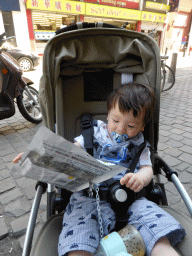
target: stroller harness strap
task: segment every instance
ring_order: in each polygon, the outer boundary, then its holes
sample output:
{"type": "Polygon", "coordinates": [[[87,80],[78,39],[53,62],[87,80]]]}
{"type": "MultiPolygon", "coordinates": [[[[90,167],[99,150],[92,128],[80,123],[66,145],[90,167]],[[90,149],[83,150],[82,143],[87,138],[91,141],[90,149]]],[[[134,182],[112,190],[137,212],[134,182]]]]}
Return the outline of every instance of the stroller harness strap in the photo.
{"type": "Polygon", "coordinates": [[[84,146],[86,150],[89,154],[93,156],[93,133],[94,135],[93,123],[92,116],[89,114],[83,114],[81,117],[81,122],[82,134],[84,138],[84,146]]]}

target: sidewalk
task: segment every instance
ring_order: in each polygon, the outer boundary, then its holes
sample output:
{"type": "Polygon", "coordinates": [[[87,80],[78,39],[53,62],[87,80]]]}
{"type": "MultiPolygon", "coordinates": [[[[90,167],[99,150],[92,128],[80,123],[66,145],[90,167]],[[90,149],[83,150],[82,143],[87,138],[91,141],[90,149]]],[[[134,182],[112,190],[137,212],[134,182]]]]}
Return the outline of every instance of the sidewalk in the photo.
{"type": "MultiPolygon", "coordinates": [[[[159,155],[179,174],[179,178],[189,194],[190,198],[192,198],[192,156],[191,158],[192,150],[192,57],[184,57],[178,56],[176,74],[176,82],[173,88],[169,91],[161,93],[160,112],[160,126],[158,150],[159,155]]],[[[183,212],[190,216],[188,211],[177,191],[172,183],[168,183],[165,178],[161,180],[167,184],[165,186],[169,204],[170,206],[183,212]]]]}
{"type": "MultiPolygon", "coordinates": [[[[18,111],[16,115],[9,119],[0,121],[0,256],[18,256],[22,255],[22,249],[24,241],[24,236],[27,225],[31,207],[35,193],[35,188],[36,181],[22,177],[16,176],[12,176],[11,169],[13,165],[11,162],[17,154],[24,151],[32,139],[36,132],[42,124],[35,125],[28,122],[24,119],[18,111]]],[[[176,75],[176,82],[173,88],[169,91],[161,94],[160,117],[160,124],[159,143],[158,148],[159,154],[172,168],[178,172],[181,181],[192,198],[192,120],[192,57],[184,57],[178,56],[176,75]]],[[[173,184],[169,183],[164,179],[169,205],[189,215],[187,210],[173,184]]],[[[40,210],[38,214],[37,222],[35,232],[35,237],[46,219],[46,195],[43,195],[40,210]]],[[[28,78],[31,75],[26,73],[28,78]]],[[[35,71],[32,71],[34,77],[35,71]]]]}

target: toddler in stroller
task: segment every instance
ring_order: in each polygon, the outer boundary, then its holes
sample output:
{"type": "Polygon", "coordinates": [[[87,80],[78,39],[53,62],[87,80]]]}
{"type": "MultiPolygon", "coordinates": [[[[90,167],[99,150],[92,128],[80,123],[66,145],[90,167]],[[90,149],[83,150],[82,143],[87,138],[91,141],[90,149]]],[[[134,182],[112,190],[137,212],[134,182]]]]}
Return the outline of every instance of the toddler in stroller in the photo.
{"type": "MultiPolygon", "coordinates": [[[[137,151],[136,148],[145,141],[142,133],[146,122],[153,105],[153,91],[149,86],[134,83],[123,85],[114,91],[108,99],[108,125],[100,121],[94,128],[93,142],[94,148],[94,155],[97,159],[126,166],[128,167],[130,163],[137,151]]],[[[148,146],[146,145],[139,159],[139,162],[134,173],[119,173],[114,179],[132,190],[136,193],[136,199],[131,205],[128,210],[128,224],[135,226],[140,231],[146,246],[147,255],[170,255],[175,256],[179,254],[171,247],[169,240],[174,245],[181,240],[185,232],[179,223],[170,215],[160,208],[154,203],[148,200],[144,196],[139,197],[139,192],[151,182],[153,174],[150,157],[150,152],[148,146]]],[[[59,256],[67,255],[84,256],[95,254],[100,240],[97,207],[96,199],[88,196],[88,192],[82,191],[73,194],[67,207],[64,215],[62,232],[59,241],[59,256]]],[[[105,237],[115,226],[116,217],[110,203],[106,201],[102,201],[100,206],[102,216],[103,230],[105,237]]],[[[84,148],[84,140],[82,135],[75,139],[75,144],[84,148]]],[[[100,191],[108,189],[107,185],[104,181],[100,186],[100,191]]]]}
{"type": "MultiPolygon", "coordinates": [[[[108,124],[98,120],[94,128],[93,142],[94,148],[94,155],[97,159],[129,167],[131,161],[137,153],[138,146],[145,142],[142,132],[146,122],[149,122],[149,115],[151,115],[154,103],[154,94],[152,89],[148,86],[136,83],[131,83],[126,85],[122,85],[111,94],[108,99],[108,124]]],[[[122,173],[118,174],[114,179],[132,190],[136,193],[135,199],[131,205],[127,203],[126,211],[128,211],[128,224],[136,227],[142,236],[146,246],[147,255],[167,255],[178,256],[177,252],[171,246],[181,241],[186,232],[181,226],[173,217],[155,204],[145,198],[143,193],[138,193],[151,182],[153,176],[152,165],[150,158],[150,153],[149,146],[146,142],[134,172],[122,173]]],[[[89,195],[88,190],[74,193],[71,197],[69,203],[66,208],[63,221],[63,228],[60,236],[58,250],[60,256],[66,255],[83,256],[91,255],[96,253],[100,240],[99,227],[96,198],[89,195]]],[[[116,220],[115,209],[113,210],[109,201],[103,200],[100,205],[102,217],[103,228],[103,232],[105,236],[114,229],[116,220]]],[[[85,149],[84,146],[84,137],[81,135],[75,138],[75,144],[85,149]]],[[[103,188],[106,192],[108,185],[105,181],[99,184],[101,195],[103,188]]],[[[20,157],[20,155],[13,161],[16,162],[20,157]]]]}
{"type": "MultiPolygon", "coordinates": [[[[108,108],[108,123],[113,120],[111,114],[117,114],[122,119],[116,121],[123,121],[121,131],[111,128],[112,138],[105,138],[107,143],[101,145],[94,143],[94,151],[107,160],[124,163],[131,155],[119,145],[124,143],[125,147],[129,141],[136,146],[143,143],[144,137],[156,151],[157,150],[159,126],[160,86],[160,58],[159,49],[155,41],[146,35],[122,29],[105,27],[92,25],[84,28],[82,23],[69,27],[56,33],[56,36],[51,39],[46,46],[43,58],[43,75],[40,82],[40,102],[45,126],[59,135],[72,142],[76,139],[76,145],[87,148],[82,137],[78,136],[81,132],[80,116],[84,113],[90,113],[93,119],[106,122],[107,111],[106,104],[106,95],[126,82],[131,77],[133,82],[128,89],[138,85],[144,92],[141,99],[148,93],[149,99],[148,105],[138,104],[139,108],[134,111],[135,107],[124,105],[122,109],[115,104],[108,108]],[[151,109],[153,104],[152,90],[156,99],[152,117],[148,123],[147,109],[151,109]],[[139,120],[137,132],[132,135],[128,133],[132,126],[137,124],[139,120]],[[117,146],[118,150],[109,151],[110,147],[106,145],[109,141],[117,146]],[[125,117],[132,118],[133,123],[129,123],[125,117]],[[127,123],[130,127],[125,129],[127,123]],[[103,152],[101,146],[105,146],[103,152]],[[143,121],[142,117],[147,117],[143,121]]],[[[188,224],[191,220],[167,208],[165,213],[160,207],[144,198],[140,192],[135,192],[139,195],[137,200],[129,207],[129,222],[135,226],[142,233],[146,243],[148,256],[152,252],[158,254],[153,249],[160,250],[161,256],[163,249],[171,249],[174,255],[177,255],[170,245],[168,239],[173,244],[179,241],[184,237],[181,248],[182,255],[186,256],[189,251],[189,236],[185,236],[185,231],[175,219],[166,213],[170,212],[182,225],[185,229],[187,234],[190,232],[188,224]],[[142,219],[146,220],[147,213],[151,213],[150,223],[146,224],[142,219]],[[163,248],[159,246],[155,248],[154,244],[159,245],[163,244],[163,248]],[[159,227],[162,221],[163,226],[159,227]]],[[[74,245],[74,251],[69,253],[71,244],[65,251],[65,235],[70,244],[73,232],[69,224],[67,229],[65,220],[76,212],[74,209],[76,200],[90,200],[89,208],[95,198],[86,196],[87,191],[72,195],[65,212],[63,228],[59,217],[59,222],[55,222],[59,214],[48,219],[32,249],[32,255],[58,255],[58,238],[60,232],[59,251],[60,256],[68,252],[69,256],[76,251],[78,255],[94,253],[98,244],[99,226],[93,216],[89,213],[89,218],[95,227],[95,236],[90,235],[96,243],[90,250],[82,248],[83,252],[74,245]]],[[[125,174],[125,181],[121,175],[116,178],[121,181],[123,187],[127,186],[136,191],[143,191],[142,187],[147,185],[152,178],[151,171],[153,166],[156,182],[160,183],[159,176],[162,168],[170,170],[153,151],[149,152],[149,147],[145,145],[145,149],[141,155],[134,174],[125,174]],[[133,179],[129,177],[139,176],[141,165],[146,171],[148,181],[130,184],[133,179]]],[[[108,211],[103,215],[106,220],[110,217],[109,224],[102,222],[105,227],[104,231],[105,235],[114,227],[115,219],[115,213],[109,206],[108,202],[101,200],[101,204],[108,211]]],[[[54,213],[53,204],[54,192],[53,187],[48,185],[48,218],[54,213]]],[[[98,122],[94,129],[98,136],[102,138],[101,133],[107,135],[104,122],[98,122]]],[[[166,200],[158,199],[156,203],[166,205],[166,200]]],[[[65,200],[65,190],[63,195],[58,188],[59,195],[65,200]]],[[[105,184],[100,184],[99,190],[105,190],[105,184]]],[[[130,147],[131,154],[135,154],[135,147],[130,147]]],[[[81,225],[77,225],[82,232],[86,232],[81,225]]],[[[79,232],[77,237],[88,239],[89,235],[80,237],[79,232]]],[[[28,249],[24,246],[24,256],[30,255],[25,253],[28,249]]],[[[77,224],[86,221],[82,218],[77,224]]],[[[39,208],[35,204],[33,209],[39,208]]],[[[37,197],[40,190],[38,186],[37,197]]],[[[168,177],[172,177],[171,171],[168,177]]],[[[30,240],[26,244],[31,245],[30,240]]]]}

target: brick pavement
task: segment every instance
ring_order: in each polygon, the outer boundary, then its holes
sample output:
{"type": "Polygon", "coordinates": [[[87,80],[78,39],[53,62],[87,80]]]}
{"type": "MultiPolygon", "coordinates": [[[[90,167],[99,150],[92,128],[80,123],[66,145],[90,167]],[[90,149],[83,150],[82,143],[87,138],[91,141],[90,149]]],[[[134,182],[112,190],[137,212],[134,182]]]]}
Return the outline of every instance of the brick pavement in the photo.
{"type": "MultiPolygon", "coordinates": [[[[20,256],[22,249],[24,240],[24,236],[26,229],[32,202],[35,192],[34,186],[36,181],[22,177],[16,177],[10,172],[13,165],[11,161],[17,154],[24,151],[36,132],[42,124],[34,125],[25,120],[17,110],[16,115],[6,120],[0,121],[0,255],[20,256]]],[[[160,116],[160,124],[159,143],[158,148],[159,154],[172,168],[178,172],[180,180],[183,183],[189,194],[192,197],[192,108],[192,67],[178,68],[176,72],[176,83],[173,88],[169,91],[161,94],[160,116]]],[[[165,184],[169,205],[189,215],[187,210],[173,185],[167,182],[163,176],[165,184]]],[[[40,229],[46,218],[46,195],[43,195],[40,209],[37,220],[35,232],[35,237],[40,229]]]]}
{"type": "MultiPolygon", "coordinates": [[[[176,75],[176,82],[173,88],[170,91],[161,93],[160,112],[160,129],[159,136],[158,153],[172,168],[178,172],[180,180],[186,189],[192,199],[192,156],[191,158],[192,150],[192,67],[186,67],[184,68],[177,68],[176,75]]],[[[177,191],[172,183],[166,181],[164,177],[162,179],[165,183],[166,193],[167,191],[168,201],[170,206],[181,211],[185,213],[189,216],[188,211],[177,191]]]]}

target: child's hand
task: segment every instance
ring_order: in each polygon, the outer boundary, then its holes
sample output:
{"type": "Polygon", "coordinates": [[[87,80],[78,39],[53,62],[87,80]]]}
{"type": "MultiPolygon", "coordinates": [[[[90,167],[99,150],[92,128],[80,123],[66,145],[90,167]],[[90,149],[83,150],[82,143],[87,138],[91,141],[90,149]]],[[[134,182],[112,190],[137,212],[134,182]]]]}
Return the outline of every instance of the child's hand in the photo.
{"type": "Polygon", "coordinates": [[[121,185],[125,185],[128,189],[129,188],[135,192],[139,192],[144,186],[144,182],[140,176],[139,173],[127,173],[122,179],[121,177],[120,183],[121,185]]]}
{"type": "Polygon", "coordinates": [[[19,154],[14,158],[12,162],[15,163],[16,163],[20,160],[22,155],[24,154],[22,153],[19,154]]]}

